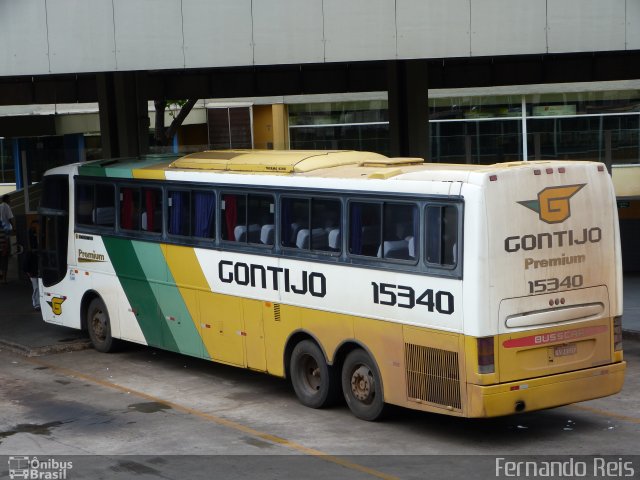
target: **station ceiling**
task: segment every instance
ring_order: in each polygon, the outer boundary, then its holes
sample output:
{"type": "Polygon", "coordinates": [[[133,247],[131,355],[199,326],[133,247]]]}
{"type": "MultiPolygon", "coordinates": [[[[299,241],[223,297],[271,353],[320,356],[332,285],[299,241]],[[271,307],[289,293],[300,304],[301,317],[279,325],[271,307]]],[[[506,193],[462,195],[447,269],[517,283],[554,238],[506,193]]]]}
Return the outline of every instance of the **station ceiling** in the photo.
{"type": "MultiPolygon", "coordinates": [[[[146,100],[185,98],[224,98],[379,91],[387,91],[387,64],[391,61],[371,61],[367,62],[355,62],[173,70],[140,71],[135,73],[143,83],[146,100]]],[[[456,88],[574,82],[586,82],[640,79],[640,50],[608,52],[435,59],[406,61],[413,62],[428,62],[428,88],[456,88]]],[[[98,102],[97,76],[101,73],[0,77],[0,105],[12,105],[98,102]]]]}

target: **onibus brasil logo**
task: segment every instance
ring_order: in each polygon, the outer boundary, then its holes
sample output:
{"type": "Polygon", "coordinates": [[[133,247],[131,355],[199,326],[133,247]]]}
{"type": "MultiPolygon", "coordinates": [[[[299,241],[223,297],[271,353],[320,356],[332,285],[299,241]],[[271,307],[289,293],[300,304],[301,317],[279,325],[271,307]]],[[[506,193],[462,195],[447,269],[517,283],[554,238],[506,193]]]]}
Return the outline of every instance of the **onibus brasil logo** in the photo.
{"type": "Polygon", "coordinates": [[[38,459],[38,457],[20,456],[9,456],[8,462],[9,470],[9,476],[10,480],[19,479],[60,480],[67,480],[67,471],[73,469],[73,461],[60,461],[52,458],[42,459],[38,459]]]}
{"type": "Polygon", "coordinates": [[[575,185],[570,185],[546,188],[539,192],[537,200],[520,201],[518,203],[539,214],[540,220],[550,224],[560,223],[570,217],[571,212],[569,199],[573,196],[587,184],[577,184],[575,185]]]}

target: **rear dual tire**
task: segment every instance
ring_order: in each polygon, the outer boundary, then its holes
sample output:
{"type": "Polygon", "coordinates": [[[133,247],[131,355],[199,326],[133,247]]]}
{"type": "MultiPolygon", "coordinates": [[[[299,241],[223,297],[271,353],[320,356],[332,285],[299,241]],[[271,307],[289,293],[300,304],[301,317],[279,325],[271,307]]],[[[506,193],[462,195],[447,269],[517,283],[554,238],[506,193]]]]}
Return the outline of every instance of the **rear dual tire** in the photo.
{"type": "Polygon", "coordinates": [[[365,421],[375,421],[383,416],[385,404],[381,379],[377,366],[368,353],[361,349],[355,349],[348,354],[342,368],[342,388],[347,405],[355,416],[365,421]]]}
{"type": "Polygon", "coordinates": [[[327,364],[324,354],[317,344],[310,340],[303,340],[294,347],[290,361],[290,375],[293,388],[299,400],[303,405],[313,408],[323,408],[337,403],[341,390],[350,409],[355,416],[363,420],[374,421],[382,416],[384,409],[384,399],[381,380],[377,366],[370,356],[362,349],[356,349],[349,353],[344,362],[340,377],[336,368],[327,364]]]}

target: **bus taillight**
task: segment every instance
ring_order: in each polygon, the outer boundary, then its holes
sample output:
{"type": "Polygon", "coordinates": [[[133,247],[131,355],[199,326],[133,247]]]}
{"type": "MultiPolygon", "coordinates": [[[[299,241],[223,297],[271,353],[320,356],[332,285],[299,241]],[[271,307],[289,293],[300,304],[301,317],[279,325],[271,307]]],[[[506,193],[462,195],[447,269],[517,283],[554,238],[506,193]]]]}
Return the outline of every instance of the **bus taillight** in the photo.
{"type": "Polygon", "coordinates": [[[622,351],[622,316],[618,316],[614,318],[613,326],[614,334],[614,351],[622,351]]]}
{"type": "Polygon", "coordinates": [[[477,338],[478,366],[479,373],[484,374],[495,373],[494,348],[494,337],[489,337],[477,338]]]}

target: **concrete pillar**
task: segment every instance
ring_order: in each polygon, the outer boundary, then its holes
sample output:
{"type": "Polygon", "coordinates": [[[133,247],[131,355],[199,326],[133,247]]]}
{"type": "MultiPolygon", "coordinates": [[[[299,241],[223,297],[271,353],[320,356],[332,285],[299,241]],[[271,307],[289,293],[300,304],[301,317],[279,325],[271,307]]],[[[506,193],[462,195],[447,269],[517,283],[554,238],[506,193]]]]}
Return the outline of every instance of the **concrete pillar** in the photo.
{"type": "Polygon", "coordinates": [[[423,60],[388,61],[388,105],[392,156],[419,157],[429,160],[428,92],[427,62],[423,60]]]}
{"type": "Polygon", "coordinates": [[[101,73],[97,75],[98,96],[100,113],[100,125],[102,138],[103,158],[110,158],[136,156],[148,153],[149,147],[148,141],[149,127],[149,122],[147,100],[145,93],[145,74],[141,72],[116,72],[114,73],[101,73]]]}
{"type": "Polygon", "coordinates": [[[14,172],[15,176],[16,190],[23,189],[22,172],[21,151],[20,147],[20,143],[19,139],[13,139],[12,146],[13,155],[14,163],[14,172]]]}
{"type": "Polygon", "coordinates": [[[276,150],[285,150],[289,149],[288,110],[286,105],[282,104],[274,104],[272,107],[273,142],[273,148],[276,150]]]}

